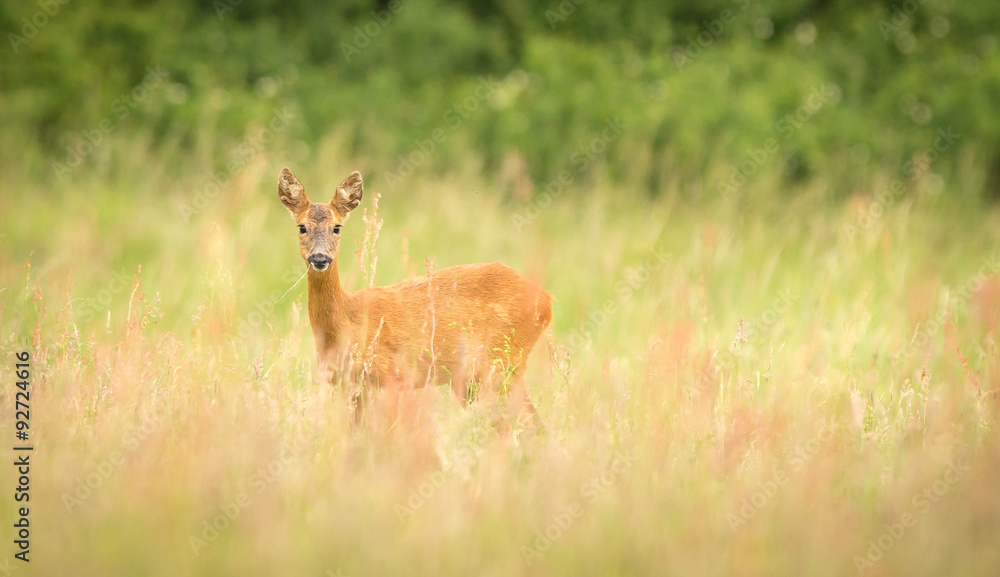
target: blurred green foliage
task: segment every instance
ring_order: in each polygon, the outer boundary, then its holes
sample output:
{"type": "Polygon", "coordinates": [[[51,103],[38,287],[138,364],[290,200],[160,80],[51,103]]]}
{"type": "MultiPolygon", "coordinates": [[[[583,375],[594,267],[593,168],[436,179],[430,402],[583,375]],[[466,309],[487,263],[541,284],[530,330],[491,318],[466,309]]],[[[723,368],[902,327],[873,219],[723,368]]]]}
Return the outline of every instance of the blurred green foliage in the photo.
{"type": "Polygon", "coordinates": [[[444,171],[471,164],[489,174],[522,173],[540,190],[563,169],[575,171],[573,153],[592,149],[578,186],[597,178],[612,178],[660,195],[667,179],[681,183],[685,195],[711,195],[770,138],[778,138],[778,150],[754,169],[775,171],[786,184],[820,177],[833,197],[849,194],[882,170],[902,174],[905,161],[932,144],[939,129],[950,127],[961,136],[957,145],[932,166],[935,173],[977,172],[978,190],[962,193],[991,196],[1000,186],[1000,120],[991,107],[1000,100],[1000,68],[996,32],[1000,27],[1000,4],[929,0],[866,2],[858,0],[712,0],[707,2],[566,0],[536,3],[525,0],[459,0],[345,1],[326,5],[300,0],[188,0],[166,3],[137,0],[47,0],[0,4],[0,26],[8,39],[0,66],[0,123],[6,132],[1,153],[10,166],[32,146],[50,159],[33,167],[43,179],[53,175],[52,161],[59,161],[106,120],[118,137],[141,134],[151,145],[199,159],[218,171],[251,126],[264,126],[279,108],[296,116],[279,143],[303,161],[315,158],[329,134],[341,135],[343,154],[367,158],[382,179],[411,160],[417,171],[444,171]],[[797,112],[818,88],[833,96],[787,133],[777,124],[797,112]],[[617,118],[627,126],[614,142],[597,143],[606,122],[617,118]],[[158,65],[170,76],[138,94],[134,91],[158,65]]]}

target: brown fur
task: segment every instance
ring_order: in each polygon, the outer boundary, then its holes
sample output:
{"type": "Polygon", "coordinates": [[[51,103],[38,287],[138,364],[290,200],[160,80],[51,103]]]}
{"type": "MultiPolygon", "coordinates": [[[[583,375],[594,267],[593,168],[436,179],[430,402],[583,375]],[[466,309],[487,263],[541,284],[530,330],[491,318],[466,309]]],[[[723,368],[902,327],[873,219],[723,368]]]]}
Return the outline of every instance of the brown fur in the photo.
{"type": "Polygon", "coordinates": [[[535,413],[520,378],[527,356],[551,319],[550,294],[508,267],[499,263],[458,265],[391,286],[370,288],[351,293],[343,291],[337,270],[340,235],[334,233],[334,225],[342,225],[350,211],[358,206],[364,190],[360,173],[354,171],[339,187],[331,203],[311,203],[301,184],[286,167],[279,180],[279,197],[299,225],[305,225],[308,233],[300,235],[300,254],[308,262],[308,308],[321,370],[329,379],[340,366],[361,366],[360,375],[367,385],[382,386],[389,384],[419,387],[429,384],[451,383],[453,390],[463,399],[475,396],[469,385],[472,381],[516,403],[518,412],[535,413]],[[310,264],[309,258],[332,261],[323,271],[310,264]]]}

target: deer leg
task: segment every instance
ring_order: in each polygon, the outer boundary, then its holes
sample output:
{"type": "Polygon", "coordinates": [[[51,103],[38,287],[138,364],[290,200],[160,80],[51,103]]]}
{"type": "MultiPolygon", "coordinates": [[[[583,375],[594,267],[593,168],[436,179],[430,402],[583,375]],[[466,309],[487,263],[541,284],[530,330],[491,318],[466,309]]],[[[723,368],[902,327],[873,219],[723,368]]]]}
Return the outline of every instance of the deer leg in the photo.
{"type": "Polygon", "coordinates": [[[493,428],[505,436],[516,437],[527,432],[529,436],[542,431],[543,424],[537,411],[529,396],[522,370],[516,370],[507,375],[498,374],[498,371],[491,371],[483,383],[487,394],[480,395],[482,402],[489,402],[489,409],[493,416],[493,428]]]}
{"type": "Polygon", "coordinates": [[[462,403],[467,405],[472,400],[471,397],[472,391],[470,385],[474,378],[464,373],[455,374],[451,381],[451,388],[456,398],[462,403]]]}
{"type": "Polygon", "coordinates": [[[528,393],[523,373],[519,373],[514,377],[514,382],[510,385],[505,402],[505,409],[506,417],[516,429],[530,434],[541,433],[545,427],[542,420],[528,393]]]}

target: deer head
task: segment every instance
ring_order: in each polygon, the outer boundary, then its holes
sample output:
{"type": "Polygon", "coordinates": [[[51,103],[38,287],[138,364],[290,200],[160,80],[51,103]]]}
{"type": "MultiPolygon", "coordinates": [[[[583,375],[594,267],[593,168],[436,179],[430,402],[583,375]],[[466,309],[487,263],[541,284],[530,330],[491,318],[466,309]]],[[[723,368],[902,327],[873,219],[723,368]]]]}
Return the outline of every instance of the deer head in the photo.
{"type": "Polygon", "coordinates": [[[352,172],[338,187],[330,203],[311,203],[303,186],[287,167],[281,171],[278,187],[278,196],[284,206],[288,209],[296,223],[301,256],[315,272],[325,272],[335,260],[339,251],[340,231],[350,212],[359,205],[363,194],[363,184],[361,174],[357,171],[352,172]]]}

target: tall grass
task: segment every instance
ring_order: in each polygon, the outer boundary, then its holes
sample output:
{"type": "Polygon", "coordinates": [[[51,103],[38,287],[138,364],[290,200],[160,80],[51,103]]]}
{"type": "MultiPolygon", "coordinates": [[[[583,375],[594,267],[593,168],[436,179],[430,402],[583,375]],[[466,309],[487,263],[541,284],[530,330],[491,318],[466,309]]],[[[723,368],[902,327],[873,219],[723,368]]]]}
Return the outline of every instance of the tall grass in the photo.
{"type": "MultiPolygon", "coordinates": [[[[871,210],[876,184],[841,205],[825,202],[821,183],[809,182],[783,199],[771,193],[769,175],[761,174],[734,197],[707,204],[692,203],[679,189],[656,200],[607,182],[586,196],[569,189],[518,232],[510,220],[525,206],[461,169],[445,179],[413,178],[390,194],[377,177],[368,180],[364,208],[380,191],[377,285],[423,272],[426,257],[439,267],[473,261],[504,261],[545,285],[557,298],[553,328],[531,357],[526,378],[546,431],[531,438],[493,435],[483,408],[462,408],[447,389],[385,392],[375,401],[369,425],[352,429],[346,393],[317,382],[303,283],[277,299],[302,273],[292,224],[274,194],[280,163],[262,157],[186,223],[178,212],[205,172],[193,172],[181,184],[137,151],[148,170],[125,166],[112,180],[84,170],[55,192],[12,176],[11,193],[0,198],[4,224],[0,252],[4,407],[12,407],[13,351],[33,351],[32,573],[40,575],[847,575],[995,575],[1000,568],[997,417],[1000,214],[992,208],[948,202],[955,189],[898,199],[856,236],[849,226],[871,210]]],[[[352,250],[361,249],[365,225],[357,215],[345,225],[340,274],[350,289],[369,284],[352,250]]],[[[354,166],[318,161],[295,169],[313,199],[323,198],[354,166]]],[[[0,518],[8,529],[15,519],[14,500],[3,499],[0,518]]],[[[12,473],[0,474],[2,492],[12,494],[12,473]]]]}

